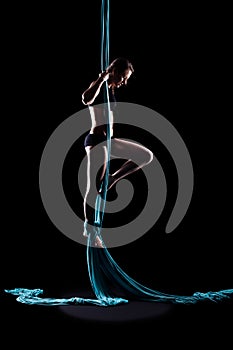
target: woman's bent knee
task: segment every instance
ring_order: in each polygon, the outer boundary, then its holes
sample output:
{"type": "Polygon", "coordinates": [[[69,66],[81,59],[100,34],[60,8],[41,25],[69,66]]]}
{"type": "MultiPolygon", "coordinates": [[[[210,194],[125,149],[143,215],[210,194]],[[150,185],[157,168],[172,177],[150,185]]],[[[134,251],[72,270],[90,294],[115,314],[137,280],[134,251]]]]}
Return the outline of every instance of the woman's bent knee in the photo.
{"type": "Polygon", "coordinates": [[[145,153],[147,153],[145,158],[147,159],[145,159],[146,163],[144,164],[148,164],[152,162],[153,158],[154,157],[153,152],[148,149],[147,148],[147,152],[145,153]]]}
{"type": "Polygon", "coordinates": [[[144,149],[143,156],[139,161],[139,164],[140,162],[142,166],[145,166],[152,162],[153,158],[154,157],[153,152],[152,152],[148,149],[144,149]]]}

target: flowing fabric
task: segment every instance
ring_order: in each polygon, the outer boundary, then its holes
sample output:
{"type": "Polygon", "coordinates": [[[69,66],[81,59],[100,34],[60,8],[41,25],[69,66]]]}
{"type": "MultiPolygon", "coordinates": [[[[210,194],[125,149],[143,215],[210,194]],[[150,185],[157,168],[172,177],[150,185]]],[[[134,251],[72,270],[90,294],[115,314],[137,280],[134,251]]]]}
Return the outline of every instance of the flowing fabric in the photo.
{"type": "MultiPolygon", "coordinates": [[[[17,296],[16,300],[19,302],[32,305],[45,305],[49,306],[66,305],[85,305],[110,306],[127,303],[131,300],[178,304],[195,304],[199,302],[208,301],[216,303],[231,299],[233,296],[233,289],[229,289],[217,291],[210,291],[205,293],[197,292],[189,296],[176,295],[164,293],[149,288],[141,284],[132,278],[123,271],[110,254],[101,237],[101,231],[105,208],[107,188],[108,184],[109,166],[111,150],[110,125],[109,121],[110,111],[109,99],[107,82],[105,82],[105,102],[104,106],[106,109],[105,113],[108,118],[107,141],[108,155],[106,173],[102,185],[102,195],[97,195],[95,207],[95,211],[94,226],[89,227],[87,243],[87,260],[88,270],[91,286],[97,299],[85,298],[76,296],[69,298],[50,298],[42,297],[43,289],[33,289],[17,288],[9,290],[5,289],[5,292],[17,296]],[[97,235],[103,241],[103,248],[97,248],[94,244],[97,235]]],[[[102,32],[101,43],[101,71],[105,70],[109,64],[109,0],[102,0],[101,15],[102,32]]]]}
{"type": "Polygon", "coordinates": [[[112,257],[106,247],[102,248],[93,248],[91,241],[95,236],[90,234],[88,238],[87,253],[88,270],[92,288],[96,296],[96,299],[85,298],[76,296],[69,298],[46,298],[39,296],[44,293],[42,289],[32,289],[16,288],[12,290],[5,290],[6,292],[17,296],[16,300],[22,303],[29,304],[57,306],[58,305],[85,305],[108,306],[112,306],[120,304],[127,303],[132,300],[153,302],[177,304],[194,304],[202,302],[210,302],[217,303],[231,300],[233,296],[233,289],[229,289],[217,291],[209,291],[205,293],[200,292],[196,292],[192,295],[178,295],[163,293],[149,288],[139,283],[124,272],[112,257]]]}

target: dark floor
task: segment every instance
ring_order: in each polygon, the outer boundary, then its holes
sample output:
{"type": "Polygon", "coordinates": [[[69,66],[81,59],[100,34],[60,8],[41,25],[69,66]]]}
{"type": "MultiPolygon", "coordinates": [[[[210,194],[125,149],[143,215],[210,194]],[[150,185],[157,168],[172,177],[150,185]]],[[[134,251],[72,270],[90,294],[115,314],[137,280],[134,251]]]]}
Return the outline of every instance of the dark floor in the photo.
{"type": "Polygon", "coordinates": [[[4,312],[2,316],[2,336],[5,340],[7,348],[15,343],[27,346],[39,344],[56,345],[61,341],[66,342],[68,347],[77,343],[86,342],[92,346],[104,342],[106,347],[111,344],[118,346],[123,346],[129,342],[133,344],[143,343],[152,346],[158,346],[158,342],[164,346],[178,345],[188,348],[200,344],[205,347],[216,342],[223,348],[232,344],[231,336],[232,316],[232,306],[226,303],[218,305],[166,305],[158,303],[132,302],[128,304],[114,307],[80,306],[49,307],[33,306],[17,303],[14,297],[8,296],[3,298],[4,304],[4,312]]]}

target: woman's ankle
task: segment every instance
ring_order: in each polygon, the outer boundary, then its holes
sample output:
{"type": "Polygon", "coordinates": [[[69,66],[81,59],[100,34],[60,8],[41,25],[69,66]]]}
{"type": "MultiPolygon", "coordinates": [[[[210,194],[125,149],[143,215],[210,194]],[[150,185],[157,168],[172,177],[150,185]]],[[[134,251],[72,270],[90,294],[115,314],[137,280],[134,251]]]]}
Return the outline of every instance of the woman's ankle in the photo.
{"type": "Polygon", "coordinates": [[[108,185],[107,189],[110,190],[114,185],[117,181],[115,177],[114,176],[114,175],[109,174],[108,185]]]}

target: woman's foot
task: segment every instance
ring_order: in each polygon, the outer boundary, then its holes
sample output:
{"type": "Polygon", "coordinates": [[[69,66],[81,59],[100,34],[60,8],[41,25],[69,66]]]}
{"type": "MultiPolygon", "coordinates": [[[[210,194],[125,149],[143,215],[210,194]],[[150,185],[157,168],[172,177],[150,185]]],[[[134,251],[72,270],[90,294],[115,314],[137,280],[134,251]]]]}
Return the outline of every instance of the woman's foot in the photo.
{"type": "Polygon", "coordinates": [[[95,230],[94,226],[90,225],[89,225],[87,220],[85,220],[84,227],[83,235],[86,239],[87,238],[91,235],[89,234],[93,235],[95,234],[94,246],[100,248],[104,248],[102,239],[100,237],[96,232],[93,231],[95,230]]]}
{"type": "MultiPolygon", "coordinates": [[[[104,248],[103,243],[100,237],[98,235],[97,237],[96,235],[95,240],[94,246],[100,248],[104,248]]],[[[89,237],[89,234],[85,231],[84,230],[83,235],[86,239],[87,238],[89,237]]]]}
{"type": "Polygon", "coordinates": [[[88,235],[86,231],[84,231],[83,234],[84,237],[87,238],[88,238],[88,235]]]}
{"type": "Polygon", "coordinates": [[[100,237],[98,236],[96,236],[95,241],[95,247],[102,248],[104,248],[103,243],[100,237]]]}

